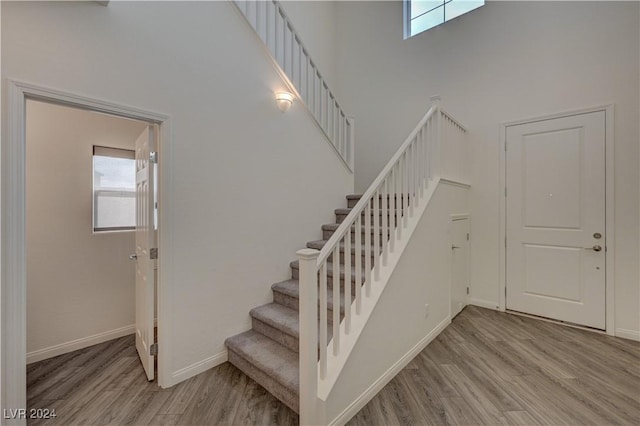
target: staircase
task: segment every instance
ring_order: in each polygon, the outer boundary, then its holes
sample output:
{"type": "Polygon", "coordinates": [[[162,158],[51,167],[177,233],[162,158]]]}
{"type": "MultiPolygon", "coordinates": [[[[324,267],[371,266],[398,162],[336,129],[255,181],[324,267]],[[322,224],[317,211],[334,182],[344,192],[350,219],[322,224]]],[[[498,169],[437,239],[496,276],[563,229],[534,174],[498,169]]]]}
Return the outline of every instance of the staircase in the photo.
{"type": "MultiPolygon", "coordinates": [[[[298,357],[299,347],[299,265],[297,260],[290,263],[291,279],[276,283],[271,286],[273,293],[273,302],[250,310],[252,321],[252,329],[246,332],[229,338],[225,341],[228,351],[229,361],[297,413],[299,412],[299,361],[298,357]]],[[[307,242],[307,248],[320,250],[326,243],[359,200],[360,195],[347,195],[347,208],[335,209],[336,223],[322,225],[322,240],[307,242]]],[[[345,248],[343,243],[340,248],[340,318],[344,318],[345,248]]],[[[328,308],[327,315],[328,325],[332,325],[333,312],[336,305],[332,297],[333,292],[329,290],[327,304],[328,308]]],[[[351,294],[355,294],[356,275],[354,271],[350,275],[351,294]]],[[[333,278],[333,260],[330,256],[327,269],[327,276],[333,278]]],[[[355,246],[350,246],[350,264],[354,266],[355,246]]],[[[332,338],[332,327],[327,327],[328,339],[332,338]]],[[[365,249],[358,250],[364,257],[365,249]]],[[[333,280],[328,278],[327,282],[332,284],[333,280]]],[[[352,231],[352,241],[356,239],[352,231]]],[[[371,260],[373,265],[373,250],[371,260]]],[[[365,265],[364,258],[361,263],[365,265]]]]}

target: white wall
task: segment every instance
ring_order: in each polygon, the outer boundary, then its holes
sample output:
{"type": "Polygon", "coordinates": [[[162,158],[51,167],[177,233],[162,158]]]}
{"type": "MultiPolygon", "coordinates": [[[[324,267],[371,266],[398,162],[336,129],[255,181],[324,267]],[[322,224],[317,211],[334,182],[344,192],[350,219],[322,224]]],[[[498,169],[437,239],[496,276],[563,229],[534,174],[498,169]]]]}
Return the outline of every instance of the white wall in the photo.
{"type": "MultiPolygon", "coordinates": [[[[372,393],[364,393],[372,385],[426,337],[433,338],[450,322],[450,291],[452,276],[451,224],[450,215],[468,213],[468,189],[441,183],[437,188],[373,312],[330,395],[326,402],[326,411],[328,422],[336,418],[346,409],[345,405],[358,400],[360,409],[380,388],[372,393]],[[429,304],[430,314],[425,318],[425,304],[429,304]]],[[[408,362],[417,354],[413,354],[404,361],[408,362]]],[[[385,379],[393,378],[394,373],[385,379]]]]}
{"type": "Polygon", "coordinates": [[[252,31],[230,2],[111,2],[107,8],[94,3],[2,3],[2,77],[21,80],[170,115],[172,122],[171,145],[164,153],[172,179],[164,189],[161,208],[173,240],[164,242],[160,263],[170,293],[165,295],[169,312],[160,312],[160,328],[164,317],[168,341],[160,343],[160,351],[170,347],[170,355],[164,355],[171,374],[165,385],[174,383],[226,359],[225,338],[250,328],[249,309],[271,300],[270,284],[289,277],[289,261],[295,260],[295,250],[320,237],[320,224],[332,221],[332,209],[345,204],[344,195],[353,191],[353,178],[298,103],[285,115],[276,108],[272,93],[284,86],[252,31]]]}
{"type": "Polygon", "coordinates": [[[337,90],[345,109],[357,117],[355,166],[357,190],[362,191],[374,178],[428,108],[429,96],[438,94],[442,96],[444,106],[468,127],[474,148],[471,197],[472,229],[472,298],[487,305],[499,306],[499,196],[500,123],[546,114],[615,103],[615,286],[616,328],[640,333],[640,282],[638,272],[638,211],[639,81],[639,4],[634,2],[490,2],[469,14],[407,40],[402,39],[402,2],[338,2],[338,38],[341,47],[337,67],[340,78],[337,90]]]}
{"type": "Polygon", "coordinates": [[[127,149],[134,149],[134,142],[145,127],[144,123],[41,102],[28,101],[26,114],[27,180],[26,202],[27,206],[27,346],[28,362],[43,359],[86,346],[109,337],[132,333],[135,320],[134,302],[135,278],[135,265],[127,257],[135,251],[134,232],[92,233],[93,145],[127,149]]]}

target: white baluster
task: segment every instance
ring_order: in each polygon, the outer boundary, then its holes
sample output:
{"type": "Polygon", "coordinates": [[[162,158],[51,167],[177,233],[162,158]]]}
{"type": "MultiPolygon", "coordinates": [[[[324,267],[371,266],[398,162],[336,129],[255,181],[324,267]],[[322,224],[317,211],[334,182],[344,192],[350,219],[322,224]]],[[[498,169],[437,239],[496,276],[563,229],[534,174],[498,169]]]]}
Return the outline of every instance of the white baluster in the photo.
{"type": "MultiPolygon", "coordinates": [[[[352,280],[351,261],[351,237],[349,232],[344,239],[344,283],[344,289],[345,323],[345,333],[349,335],[351,328],[351,284],[352,280]]],[[[338,303],[338,310],[340,310],[340,303],[338,303]]]]}
{"type": "Polygon", "coordinates": [[[374,275],[376,280],[380,280],[380,207],[380,195],[379,190],[376,190],[374,195],[373,214],[374,241],[374,275]]]}
{"type": "MultiPolygon", "coordinates": [[[[339,247],[340,248],[339,242],[334,249],[332,261],[333,267],[333,298],[332,296],[333,304],[333,353],[336,357],[339,353],[340,335],[339,331],[340,323],[340,259],[339,247]]],[[[349,233],[346,238],[350,238],[349,233]]]]}
{"type": "Polygon", "coordinates": [[[371,273],[372,267],[371,263],[372,257],[371,234],[371,200],[367,200],[364,217],[365,223],[364,231],[365,241],[365,283],[366,289],[365,293],[367,297],[370,295],[370,291],[371,273]]]}
{"type": "Polygon", "coordinates": [[[356,314],[360,315],[362,302],[361,299],[362,273],[362,259],[361,234],[362,230],[361,221],[361,216],[357,216],[355,223],[355,248],[354,252],[355,272],[355,292],[356,310],[356,314]]]}
{"type": "Polygon", "coordinates": [[[381,219],[382,225],[382,266],[387,266],[388,260],[388,254],[389,248],[387,236],[388,234],[388,212],[389,214],[388,205],[389,201],[388,186],[388,175],[387,178],[383,181],[381,185],[382,209],[382,215],[381,219]]]}
{"type": "Polygon", "coordinates": [[[396,216],[397,212],[396,207],[396,183],[397,169],[395,165],[390,172],[390,177],[389,186],[390,190],[389,199],[389,223],[391,231],[389,237],[390,252],[393,253],[395,252],[396,229],[397,220],[396,216]]]}

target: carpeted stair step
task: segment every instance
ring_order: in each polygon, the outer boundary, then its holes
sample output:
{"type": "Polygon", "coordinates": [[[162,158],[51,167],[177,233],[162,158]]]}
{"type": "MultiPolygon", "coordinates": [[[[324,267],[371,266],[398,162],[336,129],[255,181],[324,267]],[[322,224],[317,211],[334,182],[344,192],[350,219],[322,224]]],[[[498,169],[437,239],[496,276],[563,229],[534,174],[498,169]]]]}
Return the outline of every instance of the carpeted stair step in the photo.
{"type": "MultiPolygon", "coordinates": [[[[323,240],[329,240],[333,234],[338,228],[341,225],[338,223],[333,223],[331,224],[326,224],[322,225],[322,230],[323,240]]],[[[351,227],[351,240],[354,241],[355,239],[355,228],[356,228],[353,224],[351,227]]],[[[365,236],[365,231],[364,226],[361,226],[361,236],[363,243],[365,236]]],[[[371,226],[370,234],[371,234],[372,239],[375,234],[375,230],[373,226],[371,226]]],[[[380,226],[379,232],[379,236],[383,237],[383,231],[380,226]]],[[[387,234],[387,240],[390,233],[392,229],[388,229],[387,234]]]]}
{"type": "MultiPolygon", "coordinates": [[[[280,344],[297,353],[299,350],[299,312],[276,303],[271,303],[253,309],[249,312],[252,318],[252,329],[270,338],[280,344]]],[[[332,330],[329,326],[328,331],[328,340],[330,340],[332,335],[332,330]]]]}
{"type": "MultiPolygon", "coordinates": [[[[333,263],[327,261],[327,284],[328,288],[333,289],[333,263]]],[[[299,277],[299,264],[297,260],[291,262],[290,265],[292,272],[292,278],[297,280],[299,277]]],[[[339,277],[341,289],[341,293],[344,291],[345,271],[344,265],[341,264],[339,270],[339,277]]],[[[352,264],[351,268],[351,292],[352,296],[354,295],[356,282],[355,269],[352,264]]],[[[361,280],[360,285],[364,284],[365,277],[364,266],[363,264],[361,275],[361,280]]]]}
{"type": "MultiPolygon", "coordinates": [[[[329,240],[319,240],[315,241],[307,242],[307,247],[312,249],[321,250],[328,241],[329,240]]],[[[350,250],[351,254],[351,259],[352,265],[355,264],[355,260],[356,254],[355,244],[351,244],[350,250]]],[[[344,250],[345,252],[344,242],[341,241],[339,251],[340,249],[340,263],[344,264],[344,250]]],[[[361,246],[361,261],[364,263],[366,257],[365,246],[363,243],[361,246]]],[[[333,253],[328,258],[329,262],[333,260],[333,253]]],[[[371,258],[373,261],[374,255],[373,250],[371,250],[371,258]]]]}
{"type": "Polygon", "coordinates": [[[299,359],[297,353],[254,330],[250,330],[241,334],[226,339],[225,344],[228,349],[228,356],[229,362],[238,368],[298,414],[299,410],[299,359]]]}
{"type": "MultiPolygon", "coordinates": [[[[285,306],[291,309],[298,311],[299,307],[299,284],[298,280],[291,279],[282,282],[276,283],[271,286],[274,297],[274,302],[285,306]]],[[[327,316],[329,323],[332,323],[333,315],[333,292],[327,292],[327,308],[328,306],[327,316]]],[[[341,293],[340,298],[340,317],[344,318],[344,294],[341,293]]]]}
{"type": "Polygon", "coordinates": [[[291,350],[298,353],[299,341],[299,313],[298,311],[276,303],[271,303],[251,309],[250,314],[252,321],[252,328],[291,350]]]}

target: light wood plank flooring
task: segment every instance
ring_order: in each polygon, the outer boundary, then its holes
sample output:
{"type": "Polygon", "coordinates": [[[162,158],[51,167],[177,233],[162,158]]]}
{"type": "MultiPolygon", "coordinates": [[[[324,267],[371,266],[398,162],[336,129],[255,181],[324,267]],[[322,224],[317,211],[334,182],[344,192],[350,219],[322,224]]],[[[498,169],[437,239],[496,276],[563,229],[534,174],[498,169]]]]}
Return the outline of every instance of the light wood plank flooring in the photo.
{"type": "MultiPolygon", "coordinates": [[[[640,424],[640,343],[470,306],[350,421],[349,425],[421,425],[434,424],[489,425],[502,424],[525,425],[571,425],[640,424]]],[[[143,425],[296,425],[299,417],[227,362],[165,391],[147,382],[135,351],[133,336],[123,338],[30,365],[27,370],[29,408],[56,409],[58,418],[46,421],[30,421],[29,424],[143,425]]]]}

